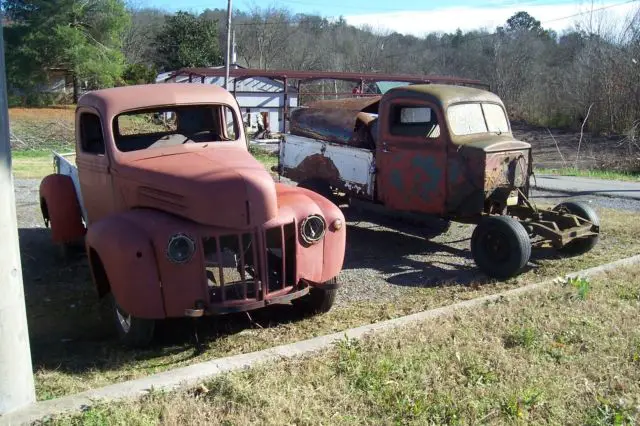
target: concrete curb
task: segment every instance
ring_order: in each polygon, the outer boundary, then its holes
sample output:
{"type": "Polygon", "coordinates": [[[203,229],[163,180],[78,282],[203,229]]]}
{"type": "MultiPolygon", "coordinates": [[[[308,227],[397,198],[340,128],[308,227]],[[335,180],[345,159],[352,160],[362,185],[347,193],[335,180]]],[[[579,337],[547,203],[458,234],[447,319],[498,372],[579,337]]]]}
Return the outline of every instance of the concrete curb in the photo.
{"type": "MultiPolygon", "coordinates": [[[[475,307],[504,298],[512,298],[545,288],[552,284],[557,280],[550,280],[502,292],[498,294],[486,296],[394,319],[363,326],[331,334],[255,352],[216,359],[156,374],[135,380],[111,385],[51,400],[39,402],[20,410],[0,417],[0,425],[16,425],[29,424],[56,415],[81,411],[101,401],[133,399],[144,395],[153,389],[166,391],[194,386],[203,381],[226,372],[244,369],[261,363],[299,357],[329,348],[336,342],[346,338],[359,339],[370,334],[393,329],[435,318],[450,316],[459,310],[475,307]]],[[[578,277],[586,277],[621,267],[640,263],[640,255],[631,257],[566,275],[565,278],[578,277]]]]}

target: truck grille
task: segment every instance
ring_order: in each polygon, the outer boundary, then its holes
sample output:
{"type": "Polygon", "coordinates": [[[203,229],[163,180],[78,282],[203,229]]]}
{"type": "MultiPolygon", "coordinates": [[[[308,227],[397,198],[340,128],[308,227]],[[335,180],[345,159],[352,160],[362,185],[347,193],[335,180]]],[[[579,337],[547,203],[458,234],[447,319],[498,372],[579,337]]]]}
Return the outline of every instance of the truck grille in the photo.
{"type": "Polygon", "coordinates": [[[261,301],[269,298],[271,294],[282,294],[296,287],[295,252],[295,224],[291,223],[258,232],[204,237],[202,242],[207,283],[212,304],[223,304],[261,301]]]}

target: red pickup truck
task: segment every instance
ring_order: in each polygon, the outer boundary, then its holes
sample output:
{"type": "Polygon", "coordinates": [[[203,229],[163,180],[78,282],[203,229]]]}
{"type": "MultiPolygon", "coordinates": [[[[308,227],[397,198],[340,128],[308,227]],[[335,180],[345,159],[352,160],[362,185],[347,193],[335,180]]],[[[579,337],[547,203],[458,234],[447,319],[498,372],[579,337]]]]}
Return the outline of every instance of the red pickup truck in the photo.
{"type": "Polygon", "coordinates": [[[113,298],[113,321],[124,343],[139,346],[148,344],[152,338],[156,320],[172,317],[195,317],[251,310],[278,303],[294,303],[316,313],[331,309],[338,286],[336,278],[342,267],[345,250],[345,223],[343,213],[327,199],[309,190],[275,183],[267,170],[249,154],[237,101],[228,92],[215,86],[195,84],[164,84],[122,87],[91,92],[81,98],[76,109],[76,153],[71,156],[55,154],[58,173],[45,177],[40,188],[42,214],[55,242],[63,245],[84,239],[93,280],[100,296],[113,298]]]}

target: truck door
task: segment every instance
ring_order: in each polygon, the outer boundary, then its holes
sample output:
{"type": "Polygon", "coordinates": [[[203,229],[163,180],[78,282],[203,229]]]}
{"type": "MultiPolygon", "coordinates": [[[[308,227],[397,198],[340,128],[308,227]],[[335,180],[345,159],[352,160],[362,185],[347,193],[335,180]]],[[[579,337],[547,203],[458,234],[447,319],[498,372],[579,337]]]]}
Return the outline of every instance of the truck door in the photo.
{"type": "Polygon", "coordinates": [[[436,214],[444,214],[446,195],[446,148],[445,139],[441,134],[441,125],[444,121],[439,108],[427,101],[410,98],[397,97],[383,104],[380,113],[379,139],[376,149],[376,158],[378,197],[387,207],[392,209],[436,214]]]}
{"type": "Polygon", "coordinates": [[[113,197],[112,184],[109,166],[109,159],[106,152],[105,138],[101,118],[93,109],[83,108],[76,113],[76,163],[78,170],[82,195],[88,223],[95,222],[113,211],[113,197]]]}

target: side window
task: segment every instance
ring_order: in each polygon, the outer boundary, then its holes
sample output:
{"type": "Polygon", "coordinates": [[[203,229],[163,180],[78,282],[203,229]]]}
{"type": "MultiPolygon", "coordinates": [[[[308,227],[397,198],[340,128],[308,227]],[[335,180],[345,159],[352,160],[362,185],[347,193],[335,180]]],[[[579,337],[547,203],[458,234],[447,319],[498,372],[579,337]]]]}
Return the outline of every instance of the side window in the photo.
{"type": "Polygon", "coordinates": [[[437,139],[440,135],[440,128],[435,111],[428,107],[420,106],[409,106],[399,104],[391,106],[390,127],[390,133],[394,135],[401,136],[418,137],[428,139],[437,139]]]}
{"type": "Polygon", "coordinates": [[[92,113],[81,113],[80,118],[80,140],[82,151],[86,153],[101,155],[105,154],[105,145],[100,117],[92,113]]]}

